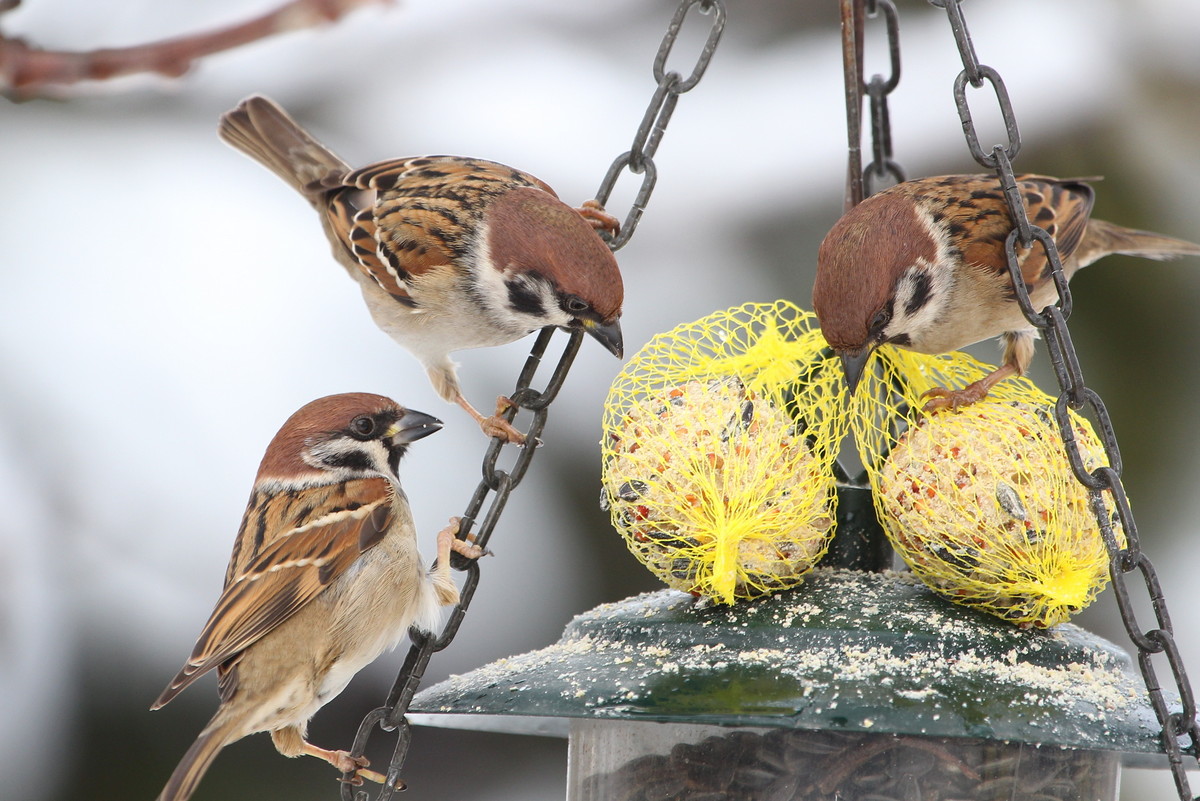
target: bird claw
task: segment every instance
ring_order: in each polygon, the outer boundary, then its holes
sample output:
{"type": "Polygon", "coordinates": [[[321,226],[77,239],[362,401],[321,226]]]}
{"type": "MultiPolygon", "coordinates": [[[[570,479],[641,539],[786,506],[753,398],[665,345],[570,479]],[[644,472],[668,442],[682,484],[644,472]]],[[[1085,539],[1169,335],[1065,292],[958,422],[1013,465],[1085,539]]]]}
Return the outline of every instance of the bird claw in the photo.
{"type": "MultiPolygon", "coordinates": [[[[369,759],[364,756],[353,756],[350,752],[343,750],[327,750],[306,742],[303,745],[303,753],[316,757],[327,762],[343,774],[341,782],[354,786],[361,786],[365,779],[381,785],[387,784],[387,776],[367,769],[370,764],[369,759]]],[[[399,782],[396,789],[403,789],[403,783],[399,782]]]]}
{"type": "MultiPolygon", "coordinates": [[[[364,785],[364,779],[383,786],[388,784],[387,777],[383,774],[362,768],[356,770],[347,777],[342,778],[342,783],[356,787],[364,785]]],[[[408,788],[405,782],[398,780],[392,786],[395,791],[402,791],[408,788]]]]}
{"type": "Polygon", "coordinates": [[[601,203],[593,198],[584,202],[577,211],[595,230],[608,232],[613,238],[620,233],[620,221],[615,217],[607,213],[601,203]]]}
{"type": "Polygon", "coordinates": [[[484,556],[492,555],[491,551],[475,544],[474,535],[468,534],[464,539],[457,536],[461,530],[461,517],[454,516],[449,519],[449,524],[438,533],[438,540],[439,554],[453,552],[472,560],[478,559],[484,556]]]}
{"type": "Polygon", "coordinates": [[[501,417],[495,415],[481,420],[480,425],[482,430],[487,437],[500,439],[505,442],[521,446],[526,445],[526,438],[506,420],[501,417]]]}
{"type": "Polygon", "coordinates": [[[927,416],[943,409],[949,409],[955,413],[962,408],[979,402],[986,398],[990,388],[984,385],[980,380],[961,389],[953,390],[942,387],[934,387],[921,394],[921,398],[930,398],[921,409],[927,416]]]}
{"type": "Polygon", "coordinates": [[[450,549],[454,552],[470,560],[475,560],[485,556],[492,555],[492,551],[486,549],[462,539],[454,538],[450,545],[450,549]]]}
{"type": "MultiPolygon", "coordinates": [[[[504,395],[497,398],[495,413],[492,416],[480,419],[480,427],[487,436],[522,447],[526,446],[526,436],[515,428],[503,415],[511,409],[516,408],[516,404],[504,395]]],[[[535,440],[535,446],[541,445],[540,440],[535,440]]]]}
{"type": "Polygon", "coordinates": [[[357,775],[361,770],[370,766],[370,760],[364,756],[353,757],[349,752],[342,750],[334,750],[329,752],[330,758],[329,757],[330,764],[344,773],[353,773],[357,775]]]}

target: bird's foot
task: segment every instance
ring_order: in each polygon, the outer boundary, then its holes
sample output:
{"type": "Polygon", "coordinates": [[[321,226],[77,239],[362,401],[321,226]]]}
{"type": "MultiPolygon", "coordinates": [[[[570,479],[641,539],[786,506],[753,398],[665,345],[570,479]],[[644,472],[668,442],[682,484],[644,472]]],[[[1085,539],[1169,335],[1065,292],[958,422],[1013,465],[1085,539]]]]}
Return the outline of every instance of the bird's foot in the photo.
{"type": "Polygon", "coordinates": [[[495,413],[491,416],[485,418],[481,416],[479,420],[480,426],[486,436],[500,439],[505,442],[521,446],[526,445],[526,437],[513,426],[503,415],[516,406],[510,399],[500,395],[497,399],[495,413]]]}
{"type": "Polygon", "coordinates": [[[493,553],[475,544],[473,535],[468,535],[465,539],[457,536],[461,528],[461,517],[451,517],[448,525],[439,532],[437,541],[439,559],[448,559],[450,552],[457,553],[468,559],[474,560],[493,553]]]}
{"type": "Polygon", "coordinates": [[[610,236],[616,237],[620,231],[620,221],[615,217],[607,213],[602,204],[593,198],[584,202],[577,211],[584,219],[598,231],[608,232],[610,236]]]}
{"type": "Polygon", "coordinates": [[[459,394],[453,400],[476,420],[484,434],[490,437],[499,439],[503,442],[513,443],[519,446],[524,446],[527,438],[502,416],[517,405],[510,399],[503,396],[497,397],[496,410],[491,417],[485,417],[472,406],[463,395],[459,394]]]}
{"type": "MultiPolygon", "coordinates": [[[[364,756],[354,756],[344,750],[330,750],[321,748],[305,741],[302,753],[321,759],[327,762],[345,775],[342,782],[356,786],[362,785],[365,779],[381,785],[387,784],[387,777],[383,774],[366,769],[371,762],[364,756]]],[[[402,782],[395,788],[399,790],[405,789],[402,782]]]]}
{"type": "Polygon", "coordinates": [[[1005,364],[982,378],[960,389],[953,390],[943,387],[934,387],[921,394],[921,398],[929,398],[922,408],[923,412],[928,415],[943,409],[954,411],[978,403],[988,396],[991,389],[1004,378],[1022,374],[1013,364],[1005,364]]]}
{"type": "Polygon", "coordinates": [[[961,389],[953,390],[942,387],[935,387],[921,394],[921,398],[928,398],[921,410],[926,414],[932,414],[945,408],[955,412],[964,407],[977,403],[985,398],[988,393],[988,388],[980,386],[980,382],[976,382],[961,389]]]}

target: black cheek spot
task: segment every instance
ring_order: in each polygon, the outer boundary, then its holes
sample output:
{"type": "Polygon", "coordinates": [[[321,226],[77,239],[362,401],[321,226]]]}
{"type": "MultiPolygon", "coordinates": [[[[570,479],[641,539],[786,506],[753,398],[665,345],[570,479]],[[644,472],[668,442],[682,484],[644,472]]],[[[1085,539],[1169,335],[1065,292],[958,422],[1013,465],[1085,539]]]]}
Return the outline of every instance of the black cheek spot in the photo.
{"type": "Polygon", "coordinates": [[[335,468],[348,468],[354,470],[365,472],[371,470],[372,465],[368,456],[365,452],[357,450],[353,450],[347,452],[332,454],[324,459],[325,464],[335,468]]]}
{"type": "Polygon", "coordinates": [[[886,340],[890,343],[900,346],[910,346],[912,341],[910,335],[906,333],[902,333],[894,336],[886,340]]]}
{"type": "Polygon", "coordinates": [[[905,309],[906,314],[910,316],[914,314],[928,303],[931,291],[931,279],[927,272],[917,272],[913,277],[913,292],[906,304],[905,309]]]}
{"type": "Polygon", "coordinates": [[[545,311],[541,297],[524,281],[507,282],[510,307],[515,311],[535,316],[544,315],[545,311]]]}

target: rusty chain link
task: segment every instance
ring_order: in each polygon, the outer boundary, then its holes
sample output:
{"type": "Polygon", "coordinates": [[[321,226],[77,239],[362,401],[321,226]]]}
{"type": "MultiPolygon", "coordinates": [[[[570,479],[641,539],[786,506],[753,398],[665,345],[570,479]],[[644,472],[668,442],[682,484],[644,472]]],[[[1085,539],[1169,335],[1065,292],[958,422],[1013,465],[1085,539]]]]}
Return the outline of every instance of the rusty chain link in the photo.
{"type": "Polygon", "coordinates": [[[869,195],[905,179],[903,171],[893,158],[888,96],[899,84],[901,72],[898,13],[892,0],[866,0],[866,16],[870,19],[877,18],[882,11],[885,21],[890,63],[890,72],[886,80],[882,74],[874,74],[863,87],[869,102],[871,124],[872,160],[863,170],[865,193],[869,195]]]}
{"type": "Polygon", "coordinates": [[[1028,321],[1042,332],[1061,392],[1054,411],[1074,475],[1089,490],[1092,506],[1109,554],[1113,590],[1124,625],[1138,652],[1138,664],[1162,732],[1161,741],[1181,801],[1192,801],[1183,756],[1200,757],[1200,726],[1197,722],[1195,698],[1175,639],[1166,603],[1156,572],[1141,548],[1136,525],[1120,476],[1123,463],[1109,414],[1098,394],[1086,386],[1065,319],[1071,314],[1071,296],[1054,240],[1046,230],[1030,223],[1012,166],[1021,144],[1015,116],[1003,81],[997,71],[979,62],[958,0],[928,0],[934,6],[945,8],[964,68],[954,82],[954,96],[969,149],[978,163],[997,172],[1014,227],[1004,245],[1015,294],[1028,321]],[[989,153],[983,152],[966,97],[966,84],[980,89],[986,81],[993,86],[1009,142],[995,145],[989,153]],[[1058,302],[1040,311],[1033,307],[1020,271],[1017,244],[1025,248],[1041,247],[1047,256],[1058,293],[1058,302]],[[1067,410],[1088,408],[1110,464],[1089,472],[1084,465],[1067,410]],[[1158,627],[1145,632],[1137,618],[1125,575],[1139,570],[1158,627]],[[1155,654],[1165,655],[1182,707],[1172,714],[1152,661],[1155,654]],[[1113,531],[1114,514],[1127,540],[1123,548],[1113,531]],[[1111,512],[1103,494],[1107,492],[1115,511],[1111,512]]]}
{"type": "Polygon", "coordinates": [[[596,200],[605,206],[623,171],[642,176],[636,196],[617,234],[608,243],[615,250],[623,246],[635,231],[657,179],[657,168],[653,159],[680,95],[693,89],[699,82],[711,61],[725,24],[726,11],[722,0],[681,0],[664,36],[653,64],[653,75],[657,86],[635,135],[630,149],[616,157],[610,166],[596,194],[596,200]],[[689,11],[696,6],[700,13],[712,15],[709,34],[690,75],[685,79],[676,71],[666,71],[666,63],[689,11]]]}
{"type": "MultiPolygon", "coordinates": [[[[657,179],[654,157],[679,95],[692,89],[700,81],[715,51],[724,26],[726,11],[722,0],[681,0],[652,64],[657,87],[635,135],[631,149],[616,158],[603,179],[595,199],[604,205],[624,169],[642,177],[642,183],[618,234],[607,242],[614,252],[626,244],[636,228],[657,179]],[[695,6],[713,17],[710,33],[692,71],[685,80],[676,71],[665,72],[665,65],[689,10],[695,6]]],[[[361,758],[376,728],[395,734],[396,742],[377,801],[386,801],[405,786],[400,777],[412,738],[411,726],[405,716],[433,654],[447,647],[457,633],[479,581],[479,564],[453,553],[451,565],[466,572],[458,601],[438,636],[413,629],[409,633],[412,644],[384,705],[369,712],[360,723],[349,754],[361,758]]],[[[511,493],[525,475],[537,447],[521,448],[509,469],[497,467],[505,443],[494,438],[483,457],[482,478],[461,517],[459,538],[466,538],[474,529],[473,542],[485,548],[511,493]]],[[[535,390],[532,385],[554,333],[553,327],[540,331],[510,398],[514,404],[504,416],[511,422],[520,408],[533,414],[525,434],[530,444],[538,440],[545,426],[549,407],[562,385],[583,339],[583,331],[571,331],[543,390],[535,390]]],[[[341,794],[342,801],[367,801],[371,795],[350,783],[351,776],[344,773],[341,794]]]]}
{"type": "Polygon", "coordinates": [[[848,143],[849,152],[845,210],[857,205],[864,197],[905,179],[904,173],[893,157],[888,95],[898,86],[901,73],[898,14],[892,0],[841,0],[843,66],[846,97],[848,143]],[[889,75],[874,74],[869,81],[864,80],[864,20],[877,18],[881,12],[884,17],[890,65],[889,75]],[[862,127],[862,100],[864,96],[868,99],[870,115],[872,161],[863,169],[861,151],[862,127]]]}

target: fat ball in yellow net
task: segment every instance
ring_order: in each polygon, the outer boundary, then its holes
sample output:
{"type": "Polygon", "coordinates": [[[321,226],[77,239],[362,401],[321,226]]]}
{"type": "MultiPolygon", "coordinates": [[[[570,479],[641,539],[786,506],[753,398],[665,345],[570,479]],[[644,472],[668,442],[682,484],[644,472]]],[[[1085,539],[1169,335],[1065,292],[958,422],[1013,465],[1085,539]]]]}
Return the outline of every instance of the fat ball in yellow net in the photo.
{"type": "Polygon", "coordinates": [[[603,500],[632,553],[669,586],[727,604],[796,585],[828,548],[836,499],[833,463],[847,428],[842,409],[844,393],[839,362],[824,343],[812,315],[788,302],[736,306],[656,336],[632,358],[612,384],[606,403],[603,424],[603,500]]]}
{"type": "MultiPolygon", "coordinates": [[[[886,347],[879,350],[851,405],[852,425],[864,464],[868,466],[877,512],[894,548],[919,578],[949,600],[1024,626],[1046,628],[1064,621],[1090,603],[1109,580],[1108,555],[1087,488],[1075,480],[1054,415],[1055,402],[1025,378],[1007,379],[996,385],[984,401],[958,410],[922,415],[922,392],[934,386],[962,386],[984,376],[991,369],[966,355],[928,356],[886,347]]],[[[1073,435],[1087,471],[1107,463],[1104,451],[1089,422],[1071,412],[1073,435]]],[[[1116,518],[1107,512],[1120,547],[1126,543],[1116,518]]]]}

